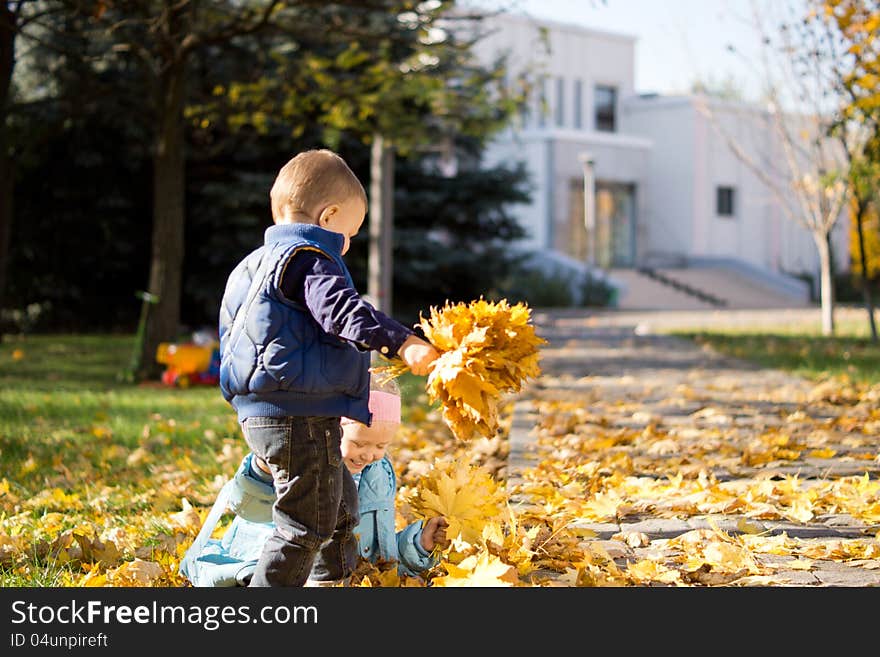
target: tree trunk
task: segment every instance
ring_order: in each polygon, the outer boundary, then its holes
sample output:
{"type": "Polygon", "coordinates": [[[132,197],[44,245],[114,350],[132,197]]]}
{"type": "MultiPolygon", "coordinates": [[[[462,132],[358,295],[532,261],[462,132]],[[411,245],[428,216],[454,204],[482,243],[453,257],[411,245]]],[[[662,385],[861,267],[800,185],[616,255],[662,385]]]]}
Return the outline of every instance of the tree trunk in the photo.
{"type": "Polygon", "coordinates": [[[388,315],[392,315],[392,302],[393,260],[392,255],[393,223],[394,157],[393,149],[382,135],[376,134],[371,148],[369,230],[368,275],[368,296],[375,307],[388,315]]]}
{"type": "Polygon", "coordinates": [[[830,233],[813,233],[814,240],[817,246],[820,263],[820,295],[821,303],[822,335],[831,336],[835,334],[834,311],[834,297],[833,278],[831,268],[831,258],[830,233]]]}
{"type": "Polygon", "coordinates": [[[173,341],[178,337],[180,313],[183,255],[184,251],[185,187],[184,129],[183,118],[184,90],[184,63],[180,61],[170,65],[159,79],[158,118],[158,134],[153,160],[153,221],[151,261],[148,292],[158,298],[147,317],[137,378],[157,378],[161,368],[156,361],[157,346],[162,342],[173,341]]]}
{"type": "Polygon", "coordinates": [[[863,287],[863,296],[868,317],[871,334],[871,339],[874,343],[878,341],[878,337],[874,313],[874,307],[870,283],[864,237],[864,231],[863,224],[866,205],[862,200],[857,198],[855,202],[856,204],[856,222],[863,287]]]}
{"type": "MultiPolygon", "coordinates": [[[[14,66],[14,43],[16,31],[16,17],[5,1],[0,9],[0,310],[4,307],[8,265],[9,244],[13,219],[13,196],[14,192],[13,177],[13,162],[9,155],[10,146],[7,125],[9,110],[9,93],[14,66]]],[[[3,328],[0,322],[0,333],[3,328]]]]}

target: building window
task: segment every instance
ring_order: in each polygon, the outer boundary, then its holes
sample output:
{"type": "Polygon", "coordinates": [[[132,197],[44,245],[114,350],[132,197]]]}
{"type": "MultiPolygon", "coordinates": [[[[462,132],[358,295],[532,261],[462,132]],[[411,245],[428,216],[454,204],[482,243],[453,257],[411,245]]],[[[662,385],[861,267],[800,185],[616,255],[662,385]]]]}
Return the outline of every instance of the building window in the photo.
{"type": "Polygon", "coordinates": [[[597,131],[616,132],[616,106],[617,88],[603,85],[597,85],[595,88],[594,105],[595,113],[595,128],[597,131]]]}
{"type": "Polygon", "coordinates": [[[564,79],[561,77],[557,78],[556,99],[556,122],[557,126],[562,127],[565,125],[564,108],[564,79]]]}
{"type": "Polygon", "coordinates": [[[523,126],[529,126],[531,121],[532,115],[532,110],[528,104],[524,103],[520,109],[520,124],[523,126]]]}
{"type": "Polygon", "coordinates": [[[537,101],[538,103],[538,127],[545,127],[548,109],[547,84],[547,78],[543,75],[539,81],[539,92],[537,101]]]}
{"type": "Polygon", "coordinates": [[[580,129],[583,127],[582,122],[582,81],[578,79],[574,81],[573,102],[573,127],[576,129],[580,129]]]}
{"type": "Polygon", "coordinates": [[[734,203],[735,199],[735,190],[733,187],[717,186],[716,201],[716,212],[718,216],[732,217],[735,213],[735,207],[734,203]]]}

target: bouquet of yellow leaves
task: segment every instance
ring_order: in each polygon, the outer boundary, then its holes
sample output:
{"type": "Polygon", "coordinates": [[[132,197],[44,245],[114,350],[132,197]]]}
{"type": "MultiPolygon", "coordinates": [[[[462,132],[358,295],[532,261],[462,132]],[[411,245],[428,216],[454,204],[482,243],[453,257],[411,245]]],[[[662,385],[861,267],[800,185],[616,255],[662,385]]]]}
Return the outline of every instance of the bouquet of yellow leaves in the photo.
{"type": "MultiPolygon", "coordinates": [[[[433,364],[427,379],[426,388],[430,403],[441,401],[443,419],[459,440],[468,440],[477,434],[492,438],[498,429],[497,405],[504,392],[518,392],[527,378],[539,376],[539,346],[546,341],[537,336],[531,322],[530,310],[523,302],[512,305],[503,299],[495,303],[480,299],[469,303],[446,304],[441,308],[432,307],[429,318],[420,317],[420,325],[427,339],[442,354],[433,364]]],[[[376,370],[388,372],[392,377],[405,370],[394,365],[376,370]]]]}
{"type": "Polygon", "coordinates": [[[479,544],[485,524],[504,519],[508,501],[506,490],[482,468],[466,464],[454,459],[443,459],[436,462],[414,490],[403,495],[416,518],[425,519],[440,515],[444,516],[449,524],[445,535],[451,540],[459,540],[473,544],[479,544]]]}

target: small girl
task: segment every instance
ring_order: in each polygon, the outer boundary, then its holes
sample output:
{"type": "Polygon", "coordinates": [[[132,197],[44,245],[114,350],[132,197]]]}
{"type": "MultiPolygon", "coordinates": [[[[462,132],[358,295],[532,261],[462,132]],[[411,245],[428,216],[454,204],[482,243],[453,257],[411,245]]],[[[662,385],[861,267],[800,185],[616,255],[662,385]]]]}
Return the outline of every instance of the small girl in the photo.
{"type": "Polygon", "coordinates": [[[423,524],[417,520],[399,532],[395,532],[395,499],[397,488],[395,471],[385,452],[394,437],[401,422],[401,396],[393,380],[380,389],[373,388],[370,393],[369,406],[373,415],[371,425],[367,426],[353,419],[343,418],[341,450],[343,461],[357,484],[360,520],[355,530],[361,555],[373,562],[380,560],[398,561],[398,573],[414,576],[427,571],[434,563],[431,554],[437,544],[444,548],[448,542],[444,533],[449,523],[441,516],[432,517],[423,524]]]}

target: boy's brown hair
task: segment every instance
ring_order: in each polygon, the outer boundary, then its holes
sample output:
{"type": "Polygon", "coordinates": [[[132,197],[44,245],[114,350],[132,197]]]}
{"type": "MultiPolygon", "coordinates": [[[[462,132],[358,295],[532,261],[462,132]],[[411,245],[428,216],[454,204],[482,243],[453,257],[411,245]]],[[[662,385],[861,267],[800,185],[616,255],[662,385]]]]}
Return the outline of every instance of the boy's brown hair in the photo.
{"type": "Polygon", "coordinates": [[[280,170],[270,191],[271,208],[273,220],[277,223],[286,217],[293,217],[296,212],[316,222],[321,209],[327,205],[346,201],[353,197],[361,199],[366,207],[367,203],[367,195],[361,183],[347,164],[339,155],[329,149],[314,149],[301,152],[286,163],[280,170]]]}

